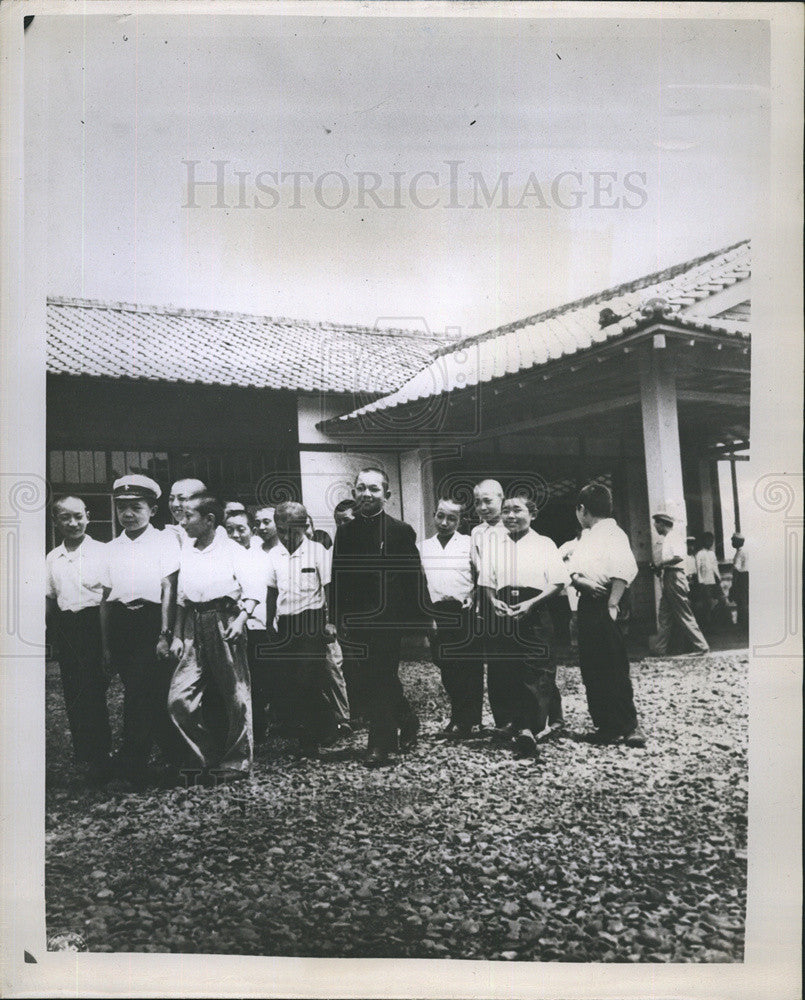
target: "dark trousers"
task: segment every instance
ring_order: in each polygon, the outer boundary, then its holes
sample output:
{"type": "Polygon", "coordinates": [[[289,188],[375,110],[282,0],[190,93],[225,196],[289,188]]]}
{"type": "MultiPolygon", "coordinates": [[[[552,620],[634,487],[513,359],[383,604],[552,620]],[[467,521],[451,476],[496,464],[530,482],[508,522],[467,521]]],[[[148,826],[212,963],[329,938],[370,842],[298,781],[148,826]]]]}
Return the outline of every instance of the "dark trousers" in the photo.
{"type": "Polygon", "coordinates": [[[77,612],[60,611],[54,628],[58,644],[58,658],[67,716],[77,762],[101,767],[108,759],[111,746],[111,735],[106,696],[109,681],[102,666],[99,612],[97,607],[90,607],[77,612]]]}
{"type": "Polygon", "coordinates": [[[268,707],[272,699],[272,656],[276,641],[274,633],[263,629],[247,629],[247,658],[251,681],[252,714],[254,741],[259,743],[266,737],[268,729],[268,707]]]}
{"type": "Polygon", "coordinates": [[[442,683],[449,698],[451,709],[450,723],[465,729],[481,724],[483,693],[483,654],[479,642],[473,633],[473,609],[463,609],[458,600],[443,600],[434,606],[437,624],[436,632],[431,636],[431,650],[434,662],[440,669],[442,683]]]}
{"type": "Polygon", "coordinates": [[[161,627],[161,610],[158,604],[148,603],[133,611],[116,602],[109,604],[111,652],[114,666],[119,672],[124,688],[122,745],[119,756],[123,768],[136,774],[144,769],[148,762],[155,739],[168,761],[173,764],[182,764],[185,759],[180,741],[168,714],[168,694],[174,669],[174,662],[160,660],[155,653],[161,627]]]}
{"type": "Polygon", "coordinates": [[[342,644],[343,660],[343,673],[346,686],[351,718],[355,720],[368,718],[369,713],[368,702],[368,688],[367,663],[365,659],[357,658],[352,654],[352,650],[346,645],[342,644]]]}
{"type": "Polygon", "coordinates": [[[737,610],[737,623],[739,627],[748,628],[749,620],[749,573],[737,570],[733,570],[733,575],[731,589],[732,598],[736,604],[737,610]]]}
{"type": "MultiPolygon", "coordinates": [[[[556,682],[555,644],[553,626],[547,609],[541,606],[520,620],[497,618],[495,633],[488,638],[491,645],[489,666],[494,665],[510,685],[508,706],[511,713],[511,722],[517,730],[527,729],[536,735],[544,730],[550,721],[561,721],[561,699],[556,682]]],[[[520,600],[528,599],[533,594],[524,589],[520,591],[520,600]]]]}
{"type": "Polygon", "coordinates": [[[606,597],[597,598],[583,592],[579,599],[578,620],[580,669],[586,692],[589,711],[594,725],[600,730],[619,735],[628,735],[637,727],[637,717],[633,696],[626,642],[619,623],[612,620],[608,612],[606,597]]]}
{"type": "Polygon", "coordinates": [[[290,679],[290,707],[293,721],[297,729],[300,745],[304,748],[312,748],[333,735],[334,727],[333,714],[324,692],[328,681],[326,663],[326,646],[324,634],[325,613],[323,609],[308,610],[296,615],[278,616],[278,640],[275,654],[283,669],[290,679]]]}
{"type": "Polygon", "coordinates": [[[399,666],[402,634],[400,629],[384,628],[350,631],[348,638],[355,658],[365,665],[367,685],[367,704],[369,725],[368,746],[383,752],[395,752],[398,748],[400,731],[412,734],[419,730],[419,721],[405,695],[399,676],[399,666]]]}

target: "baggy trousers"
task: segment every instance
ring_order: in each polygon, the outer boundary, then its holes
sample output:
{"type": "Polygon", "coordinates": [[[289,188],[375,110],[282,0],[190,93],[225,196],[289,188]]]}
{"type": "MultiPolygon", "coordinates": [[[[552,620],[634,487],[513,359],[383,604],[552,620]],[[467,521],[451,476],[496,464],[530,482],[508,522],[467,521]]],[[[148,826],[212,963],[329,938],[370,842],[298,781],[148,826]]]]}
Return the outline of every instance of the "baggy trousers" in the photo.
{"type": "MultiPolygon", "coordinates": [[[[511,721],[517,730],[529,729],[535,737],[545,729],[552,715],[558,713],[561,718],[561,700],[556,683],[555,646],[553,628],[547,609],[538,608],[519,620],[501,618],[494,638],[493,659],[511,679],[511,721]]],[[[529,595],[521,590],[521,599],[527,599],[529,595]]]]}
{"type": "Polygon", "coordinates": [[[234,640],[224,641],[223,631],[240,612],[234,602],[221,601],[200,605],[187,605],[183,633],[184,652],[176,668],[170,688],[169,707],[173,722],[196,763],[204,768],[234,771],[249,771],[253,756],[253,737],[250,680],[246,657],[246,639],[243,634],[234,640]],[[202,701],[205,690],[211,684],[216,686],[223,699],[226,717],[226,732],[223,740],[216,738],[204,719],[202,701]]]}
{"type": "Polygon", "coordinates": [[[465,729],[481,724],[483,693],[483,655],[473,631],[473,609],[464,609],[459,601],[447,599],[436,603],[434,607],[437,624],[437,629],[431,640],[431,650],[434,662],[440,669],[442,683],[449,698],[451,709],[450,723],[465,729]]]}
{"type": "Polygon", "coordinates": [[[76,612],[59,611],[54,630],[58,639],[58,657],[66,711],[76,759],[82,764],[103,765],[108,759],[111,746],[111,735],[106,696],[109,682],[102,665],[99,610],[97,606],[86,608],[76,612]]]}
{"type": "Polygon", "coordinates": [[[399,734],[401,730],[413,734],[419,730],[419,721],[404,693],[399,674],[399,667],[402,633],[399,628],[373,628],[350,631],[347,639],[355,648],[355,658],[365,664],[365,675],[367,683],[367,707],[369,724],[368,747],[386,753],[395,752],[399,745],[399,734]]]}
{"type": "Polygon", "coordinates": [[[268,729],[268,705],[272,698],[272,683],[273,657],[276,639],[273,633],[265,629],[246,629],[247,645],[247,659],[251,683],[253,730],[255,744],[262,741],[265,737],[268,729]]]}
{"type": "Polygon", "coordinates": [[[687,643],[696,652],[709,652],[709,646],[698,625],[690,607],[688,582],[683,568],[670,567],[663,570],[661,597],[658,612],[658,629],[655,647],[656,654],[662,656],[668,653],[672,635],[675,626],[687,643]]]}
{"type": "Polygon", "coordinates": [[[290,680],[291,709],[301,748],[314,748],[334,734],[335,724],[332,710],[325,694],[329,680],[326,663],[326,646],[324,633],[325,613],[323,608],[307,610],[295,615],[278,616],[278,641],[276,655],[290,680]]]}
{"type": "Polygon", "coordinates": [[[607,607],[607,597],[597,598],[583,592],[580,596],[578,611],[578,641],[581,676],[585,686],[590,717],[597,729],[617,735],[629,735],[637,727],[637,716],[634,704],[626,642],[620,624],[610,618],[607,607]]]}
{"type": "Polygon", "coordinates": [[[339,642],[335,640],[326,644],[326,672],[324,692],[336,724],[348,724],[350,717],[350,705],[344,671],[344,658],[339,642]]]}
{"type": "Polygon", "coordinates": [[[120,675],[124,688],[122,745],[119,756],[122,767],[136,775],[146,767],[155,738],[169,762],[177,763],[181,747],[171,724],[168,712],[168,697],[173,671],[173,662],[160,660],[155,652],[161,628],[161,608],[157,603],[146,602],[139,608],[131,608],[114,601],[109,606],[110,645],[113,663],[120,675]]]}

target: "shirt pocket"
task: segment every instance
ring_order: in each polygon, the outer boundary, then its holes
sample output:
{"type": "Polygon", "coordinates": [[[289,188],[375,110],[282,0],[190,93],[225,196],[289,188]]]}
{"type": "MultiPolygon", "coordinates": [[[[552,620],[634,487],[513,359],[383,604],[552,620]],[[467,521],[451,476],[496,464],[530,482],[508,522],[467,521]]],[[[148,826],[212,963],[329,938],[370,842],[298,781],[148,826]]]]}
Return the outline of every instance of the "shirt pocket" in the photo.
{"type": "Polygon", "coordinates": [[[319,586],[319,579],[317,571],[314,567],[303,567],[298,571],[297,584],[300,593],[308,594],[315,592],[319,586]]]}

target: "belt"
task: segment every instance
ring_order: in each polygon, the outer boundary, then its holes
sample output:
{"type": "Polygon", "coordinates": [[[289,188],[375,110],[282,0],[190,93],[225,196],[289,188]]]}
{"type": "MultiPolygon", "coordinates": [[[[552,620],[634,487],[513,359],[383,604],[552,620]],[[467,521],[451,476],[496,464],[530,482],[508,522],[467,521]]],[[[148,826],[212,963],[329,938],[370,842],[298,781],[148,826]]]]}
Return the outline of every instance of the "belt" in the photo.
{"type": "Polygon", "coordinates": [[[111,602],[128,611],[136,611],[148,607],[160,607],[158,603],[145,600],[138,600],[127,603],[119,601],[111,602]]]}
{"type": "Polygon", "coordinates": [[[228,611],[237,606],[237,602],[233,599],[229,597],[221,597],[205,602],[199,602],[185,601],[185,607],[197,613],[217,611],[228,611]]]}

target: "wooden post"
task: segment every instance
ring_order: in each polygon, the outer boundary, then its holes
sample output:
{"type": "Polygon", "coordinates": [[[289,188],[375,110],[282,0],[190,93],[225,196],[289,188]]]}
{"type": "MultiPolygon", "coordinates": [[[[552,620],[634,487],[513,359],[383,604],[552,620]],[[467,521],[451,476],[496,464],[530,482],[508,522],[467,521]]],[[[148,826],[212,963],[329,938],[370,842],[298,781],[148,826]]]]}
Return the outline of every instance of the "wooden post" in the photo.
{"type": "MultiPolygon", "coordinates": [[[[640,356],[641,404],[647,487],[650,516],[659,511],[666,512],[675,518],[680,529],[686,530],[686,519],[679,433],[674,361],[666,345],[664,334],[654,336],[652,344],[646,346],[640,356]]],[[[655,599],[659,602],[659,587],[655,587],[655,599]]]]}
{"type": "Polygon", "coordinates": [[[702,511],[702,531],[711,531],[715,536],[715,518],[713,488],[712,463],[709,459],[703,458],[698,461],[699,486],[702,511]]]}
{"type": "Polygon", "coordinates": [[[737,480],[736,460],[734,455],[730,455],[729,459],[730,465],[734,518],[734,529],[736,533],[740,533],[741,529],[739,500],[737,480]]]}

